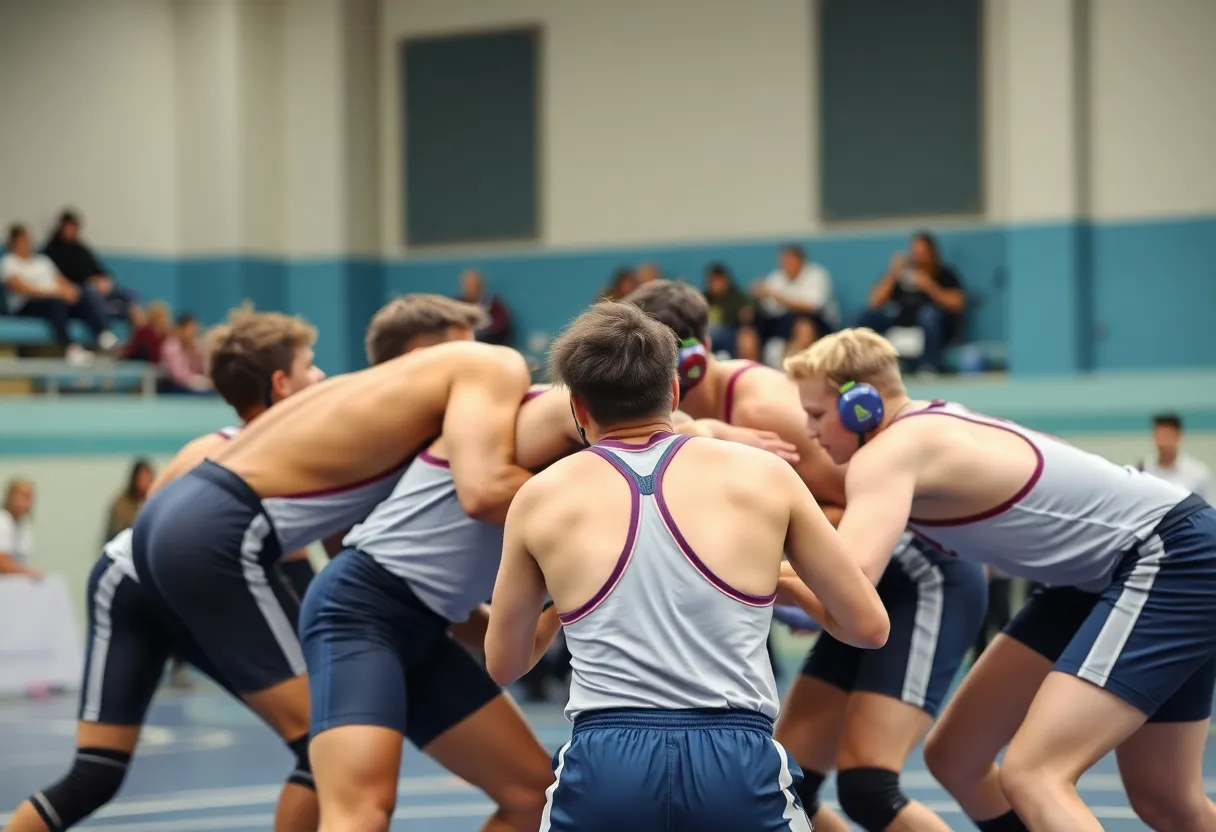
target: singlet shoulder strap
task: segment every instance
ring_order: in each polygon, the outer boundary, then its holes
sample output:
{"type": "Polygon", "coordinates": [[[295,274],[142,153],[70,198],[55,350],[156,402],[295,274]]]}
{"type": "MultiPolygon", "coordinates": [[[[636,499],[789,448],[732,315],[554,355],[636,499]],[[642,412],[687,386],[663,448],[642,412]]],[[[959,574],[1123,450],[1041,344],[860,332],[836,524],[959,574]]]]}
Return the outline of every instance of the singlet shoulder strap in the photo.
{"type": "Polygon", "coordinates": [[[656,488],[656,473],[662,471],[670,459],[691,436],[665,433],[658,434],[645,444],[633,446],[617,442],[598,444],[587,449],[608,461],[631,483],[637,494],[644,496],[654,495],[656,488]]]}
{"type": "Polygon", "coordinates": [[[723,407],[723,421],[729,424],[733,424],[733,410],[735,402],[735,387],[740,377],[746,373],[763,365],[753,362],[740,367],[733,371],[727,382],[724,398],[723,407]]]}

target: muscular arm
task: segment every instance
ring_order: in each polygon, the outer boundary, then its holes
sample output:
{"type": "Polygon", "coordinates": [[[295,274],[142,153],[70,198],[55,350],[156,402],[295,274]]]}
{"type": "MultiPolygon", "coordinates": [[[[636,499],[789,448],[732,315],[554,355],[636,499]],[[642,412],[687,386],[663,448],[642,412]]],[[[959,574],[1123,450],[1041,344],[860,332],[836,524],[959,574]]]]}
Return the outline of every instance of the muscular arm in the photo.
{"type": "Polygon", "coordinates": [[[524,675],[536,663],[535,646],[537,641],[538,615],[545,601],[546,587],[543,574],[527,547],[525,528],[536,501],[535,489],[526,487],[519,492],[508,513],[504,531],[503,553],[494,589],[485,641],[486,667],[492,678],[501,685],[508,685],[524,675]]]}
{"type": "Polygon", "coordinates": [[[563,389],[551,388],[534,397],[520,407],[515,426],[515,457],[517,465],[530,471],[538,471],[580,448],[581,444],[570,408],[569,392],[563,389]]]}
{"type": "MultiPolygon", "coordinates": [[[[790,567],[815,597],[795,597],[796,602],[821,622],[826,630],[840,641],[860,648],[877,648],[886,643],[890,626],[887,614],[874,586],[857,564],[802,482],[792,470],[783,468],[779,484],[790,497],[790,516],[786,545],[790,567]]],[[[781,588],[789,595],[790,583],[783,579],[781,588]]]]}
{"type": "Polygon", "coordinates": [[[770,394],[767,386],[750,389],[736,404],[731,419],[736,425],[753,429],[771,431],[796,447],[799,459],[794,468],[819,503],[841,506],[845,501],[844,467],[835,465],[819,444],[808,436],[806,414],[794,400],[777,394],[784,391],[773,390],[770,394]]]}
{"type": "MultiPolygon", "coordinates": [[[[448,632],[467,648],[476,652],[484,653],[486,636],[493,608],[487,604],[481,604],[465,622],[451,624],[448,632]]],[[[528,667],[534,666],[549,648],[560,629],[560,622],[556,609],[551,607],[540,614],[531,660],[528,667]]]]}
{"type": "Polygon", "coordinates": [[[501,348],[493,360],[482,360],[472,364],[453,381],[443,423],[442,431],[459,502],[470,517],[488,522],[502,524],[511,499],[531,474],[514,463],[516,418],[529,383],[529,377],[523,356],[510,349],[501,348]]]}
{"type": "Polygon", "coordinates": [[[894,549],[907,526],[916,484],[916,449],[911,443],[915,436],[888,432],[876,442],[854,455],[848,469],[846,509],[839,524],[839,534],[855,561],[875,585],[880,580],[894,549]]]}

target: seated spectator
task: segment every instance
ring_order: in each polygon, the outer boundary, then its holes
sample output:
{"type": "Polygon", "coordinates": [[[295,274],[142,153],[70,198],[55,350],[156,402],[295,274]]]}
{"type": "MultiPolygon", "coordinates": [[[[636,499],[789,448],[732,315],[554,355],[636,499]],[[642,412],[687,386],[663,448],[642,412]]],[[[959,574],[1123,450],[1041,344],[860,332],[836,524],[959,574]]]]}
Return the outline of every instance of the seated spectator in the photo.
{"type": "Polygon", "coordinates": [[[62,276],[47,256],[33,253],[30,236],[24,226],[15,224],[10,227],[8,238],[8,251],[0,260],[0,277],[7,292],[9,310],[18,316],[44,318],[50,325],[57,345],[64,348],[67,359],[74,363],[87,363],[93,355],[72,340],[69,330],[69,320],[74,317],[83,320],[92,332],[99,347],[109,351],[119,340],[107,329],[107,319],[102,300],[92,290],[75,285],[62,276]]]}
{"type": "Polygon", "coordinates": [[[965,306],[965,296],[960,278],[954,270],[941,262],[936,239],[925,231],[912,236],[908,253],[898,252],[892,257],[888,270],[871,291],[868,310],[857,324],[883,334],[893,327],[918,327],[924,332],[924,347],[919,362],[921,371],[942,372],[945,348],[956,335],[961,333],[962,316],[965,306]]]}
{"type": "Polygon", "coordinates": [[[1153,439],[1156,451],[1156,456],[1142,459],[1138,464],[1139,469],[1196,494],[1211,502],[1216,498],[1211,471],[1202,461],[1191,455],[1181,451],[1183,424],[1180,416],[1172,413],[1164,413],[1153,417],[1153,439]]]}
{"type": "Polygon", "coordinates": [[[601,293],[599,300],[621,300],[633,291],[639,284],[637,277],[633,269],[629,267],[619,267],[614,273],[612,279],[608,285],[601,293]]]}
{"type": "Polygon", "coordinates": [[[781,250],[779,268],[752,286],[751,294],[759,302],[755,312],[754,328],[740,335],[740,351],[749,353],[746,357],[759,358],[751,353],[761,353],[770,342],[779,339],[785,342],[785,355],[807,348],[819,336],[832,332],[839,325],[839,315],[830,275],[826,269],[807,260],[805,252],[800,246],[791,244],[781,250]]]}
{"type": "Polygon", "coordinates": [[[3,504],[0,508],[0,575],[25,575],[35,579],[44,577],[41,572],[29,566],[28,561],[32,557],[34,541],[31,517],[34,501],[34,487],[31,481],[20,478],[11,479],[6,488],[3,504]]]}
{"type": "Polygon", "coordinates": [[[150,487],[154,479],[154,470],[148,460],[140,459],[134,462],[124,491],[115,497],[110,507],[105,534],[105,541],[109,541],[120,532],[133,526],[136,515],[146,501],[150,487]]]}
{"type": "Polygon", "coordinates": [[[712,347],[715,352],[723,351],[736,358],[738,352],[736,343],[739,327],[752,324],[753,312],[748,296],[735,283],[727,267],[721,263],[713,263],[708,267],[704,292],[709,308],[709,335],[712,347]]]}
{"type": "Polygon", "coordinates": [[[168,305],[160,301],[154,301],[147,306],[146,321],[135,329],[123,351],[123,357],[129,360],[143,361],[153,364],[160,364],[162,346],[171,331],[171,319],[168,305]]]}
{"type": "Polygon", "coordinates": [[[160,391],[166,393],[191,394],[209,393],[212,389],[212,384],[207,374],[206,361],[199,339],[199,326],[196,316],[186,313],[178,316],[175,325],[161,347],[160,365],[168,376],[160,382],[160,391]]]}
{"type": "Polygon", "coordinates": [[[478,270],[468,269],[461,275],[459,300],[480,307],[486,314],[487,323],[475,331],[476,339],[486,343],[505,346],[510,344],[512,335],[512,321],[508,309],[497,295],[486,296],[484,278],[478,270]]]}
{"type": "Polygon", "coordinates": [[[82,224],[78,215],[66,209],[60,216],[57,228],[43,249],[43,253],[52,260],[62,275],[81,288],[90,288],[103,299],[109,320],[123,320],[137,327],[144,321],[143,312],[133,291],[116,285],[111,274],[96,257],[93,252],[80,238],[82,224]]]}

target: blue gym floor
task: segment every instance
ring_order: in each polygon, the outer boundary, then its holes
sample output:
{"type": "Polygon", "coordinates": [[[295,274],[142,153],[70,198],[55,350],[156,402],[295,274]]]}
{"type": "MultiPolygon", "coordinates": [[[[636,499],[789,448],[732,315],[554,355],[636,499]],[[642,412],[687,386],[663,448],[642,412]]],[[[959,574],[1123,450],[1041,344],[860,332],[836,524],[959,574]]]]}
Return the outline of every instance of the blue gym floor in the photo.
{"type": "MultiPolygon", "coordinates": [[[[274,805],[280,785],[289,769],[289,754],[246,710],[222,693],[201,685],[197,691],[178,693],[165,688],[154,705],[135,761],[120,797],[79,828],[110,832],[189,832],[193,830],[265,831],[271,829],[274,805]]],[[[68,764],[73,746],[75,697],[67,696],[47,700],[0,702],[0,825],[27,794],[57,779],[68,764]]],[[[401,772],[398,807],[392,829],[419,832],[474,832],[491,809],[484,795],[453,777],[419,753],[408,747],[401,772]]],[[[1110,832],[1128,832],[1147,828],[1134,817],[1121,790],[1112,759],[1107,759],[1081,781],[1081,793],[1110,832]]],[[[928,805],[957,830],[973,829],[946,794],[915,759],[903,779],[908,794],[928,805]]],[[[569,737],[569,729],[556,705],[527,706],[526,710],[542,742],[554,751],[569,737]]],[[[1207,782],[1209,793],[1216,791],[1215,780],[1207,782]]]]}

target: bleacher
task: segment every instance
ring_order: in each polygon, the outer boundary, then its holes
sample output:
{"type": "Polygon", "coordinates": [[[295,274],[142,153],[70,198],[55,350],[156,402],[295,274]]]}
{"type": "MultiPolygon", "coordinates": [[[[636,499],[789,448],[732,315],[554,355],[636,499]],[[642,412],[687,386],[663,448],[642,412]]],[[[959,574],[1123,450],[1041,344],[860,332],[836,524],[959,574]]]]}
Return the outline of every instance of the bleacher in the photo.
{"type": "MultiPolygon", "coordinates": [[[[77,366],[59,358],[48,326],[43,320],[0,315],[0,395],[17,395],[41,392],[49,396],[57,396],[64,392],[136,393],[146,397],[154,396],[161,373],[158,367],[139,361],[121,361],[98,355],[89,365],[77,366]]],[[[92,337],[82,322],[73,320],[70,325],[73,336],[82,343],[88,344],[92,337]]],[[[126,336],[126,325],[118,324],[113,327],[120,340],[126,336]]]]}

